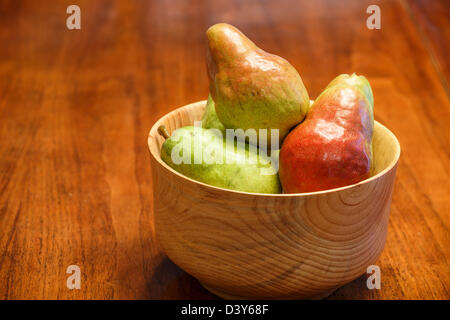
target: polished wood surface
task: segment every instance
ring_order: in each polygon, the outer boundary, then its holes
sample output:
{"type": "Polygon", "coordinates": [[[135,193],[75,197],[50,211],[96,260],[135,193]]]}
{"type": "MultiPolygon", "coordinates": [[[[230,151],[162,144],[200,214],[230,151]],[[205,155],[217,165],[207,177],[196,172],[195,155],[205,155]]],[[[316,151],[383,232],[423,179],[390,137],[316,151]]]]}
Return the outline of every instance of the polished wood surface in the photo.
{"type": "Polygon", "coordinates": [[[147,141],[148,132],[155,121],[168,112],[190,102],[207,99],[208,87],[205,66],[205,30],[215,22],[233,23],[266,51],[283,56],[298,69],[312,99],[339,73],[357,72],[367,76],[372,85],[375,99],[375,118],[394,132],[402,147],[392,202],[386,246],[377,263],[381,269],[381,290],[367,290],[365,275],[336,291],[329,299],[449,299],[450,274],[449,269],[450,173],[449,169],[450,111],[448,84],[449,1],[359,1],[260,1],[214,0],[130,1],[92,0],[62,1],[2,0],[0,8],[0,299],[138,299],[215,298],[194,279],[175,266],[163,253],[154,233],[152,179],[147,141]],[[81,7],[81,30],[68,30],[65,25],[67,5],[74,3],[81,7]],[[365,25],[367,6],[374,3],[381,7],[381,30],[368,30],[365,25]],[[70,290],[66,288],[67,266],[80,265],[82,275],[81,290],[70,290]]]}
{"type": "Polygon", "coordinates": [[[237,192],[205,185],[179,174],[164,163],[159,154],[165,138],[159,131],[163,125],[169,134],[182,127],[194,125],[194,121],[201,120],[207,101],[200,101],[172,111],[156,122],[150,131],[148,141],[151,158],[153,185],[154,208],[153,212],[156,234],[164,251],[172,261],[200,281],[204,287],[218,296],[228,299],[313,299],[327,297],[338,288],[366,273],[369,266],[375,264],[385,245],[395,175],[400,153],[400,145],[395,136],[385,127],[375,122],[373,137],[373,177],[355,185],[321,192],[294,194],[270,194],[237,192]]]}

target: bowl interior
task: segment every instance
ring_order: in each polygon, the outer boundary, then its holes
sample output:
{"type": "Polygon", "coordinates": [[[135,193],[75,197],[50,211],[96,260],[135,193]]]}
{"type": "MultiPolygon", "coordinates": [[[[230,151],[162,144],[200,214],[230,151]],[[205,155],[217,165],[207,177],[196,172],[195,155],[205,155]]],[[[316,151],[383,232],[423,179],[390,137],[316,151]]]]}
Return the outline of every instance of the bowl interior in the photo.
{"type": "MultiPolygon", "coordinates": [[[[193,125],[194,121],[201,120],[206,104],[206,100],[204,100],[181,107],[167,114],[158,120],[153,126],[150,131],[148,139],[148,143],[151,154],[158,162],[169,170],[176,172],[161,160],[160,153],[162,145],[165,139],[158,133],[158,127],[164,124],[171,135],[175,130],[184,126],[193,125]]],[[[398,161],[400,153],[400,146],[398,140],[392,132],[375,120],[373,139],[373,158],[374,158],[371,178],[365,180],[359,183],[359,184],[375,178],[390,170],[398,161]]]]}

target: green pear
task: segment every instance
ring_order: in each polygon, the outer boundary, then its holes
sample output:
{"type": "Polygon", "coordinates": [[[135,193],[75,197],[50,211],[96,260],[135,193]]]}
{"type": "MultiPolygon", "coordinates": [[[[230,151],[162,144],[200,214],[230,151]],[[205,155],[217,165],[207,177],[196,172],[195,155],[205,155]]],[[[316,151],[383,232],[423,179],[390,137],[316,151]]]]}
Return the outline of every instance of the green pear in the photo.
{"type": "Polygon", "coordinates": [[[221,23],[211,26],[207,31],[208,48],[207,53],[207,62],[210,90],[215,106],[218,117],[226,128],[241,129],[255,129],[259,135],[259,129],[266,129],[269,146],[272,129],[278,129],[279,143],[288,134],[289,130],[303,120],[309,108],[310,100],[306,89],[299,74],[293,66],[283,58],[266,52],[259,48],[249,39],[237,29],[229,24],[221,23]]]}
{"type": "Polygon", "coordinates": [[[185,176],[204,183],[218,187],[246,192],[261,193],[281,193],[281,187],[275,165],[268,156],[263,154],[259,155],[257,147],[241,141],[226,139],[222,136],[221,131],[217,129],[206,129],[199,127],[188,126],[176,130],[170,138],[166,133],[166,139],[162,146],[161,153],[162,160],[172,168],[185,176]]]}
{"type": "Polygon", "coordinates": [[[215,104],[210,94],[208,98],[205,110],[205,112],[201,120],[202,122],[202,127],[206,129],[216,129],[220,130],[224,135],[225,133],[225,128],[223,124],[220,121],[215,110],[215,104]]]}

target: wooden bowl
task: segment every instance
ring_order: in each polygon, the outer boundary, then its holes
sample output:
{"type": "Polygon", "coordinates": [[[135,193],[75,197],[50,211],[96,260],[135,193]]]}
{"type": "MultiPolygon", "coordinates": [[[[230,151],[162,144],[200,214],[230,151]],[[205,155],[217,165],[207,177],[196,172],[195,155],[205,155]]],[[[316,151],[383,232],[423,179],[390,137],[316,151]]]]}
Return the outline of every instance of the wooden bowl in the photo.
{"type": "Polygon", "coordinates": [[[200,281],[204,287],[220,297],[238,299],[264,299],[319,298],[327,296],[339,287],[366,273],[367,267],[375,263],[385,244],[392,193],[400,149],[397,138],[385,127],[376,121],[373,138],[374,176],[360,183],[340,188],[317,192],[297,194],[262,194],[233,191],[212,186],[193,180],[174,171],[160,159],[160,150],[164,139],[157,132],[159,125],[165,125],[170,134],[176,129],[200,120],[205,108],[205,100],[176,109],[167,114],[155,123],[150,132],[148,141],[151,157],[153,183],[154,215],[156,233],[164,251],[173,262],[200,281]]]}

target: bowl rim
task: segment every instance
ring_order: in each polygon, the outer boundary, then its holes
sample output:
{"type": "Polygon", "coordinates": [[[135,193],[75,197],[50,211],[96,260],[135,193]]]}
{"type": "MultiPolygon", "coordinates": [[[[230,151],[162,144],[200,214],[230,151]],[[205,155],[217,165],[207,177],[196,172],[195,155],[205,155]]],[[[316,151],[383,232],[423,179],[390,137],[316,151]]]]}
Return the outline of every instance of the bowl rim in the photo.
{"type": "Polygon", "coordinates": [[[226,192],[234,193],[234,194],[269,197],[288,197],[309,196],[320,195],[350,189],[370,182],[376,180],[390,171],[396,166],[399,160],[401,149],[400,144],[396,136],[385,126],[374,119],[374,123],[375,123],[388,133],[388,134],[393,140],[396,146],[396,152],[393,161],[384,169],[377,174],[357,183],[337,188],[329,189],[318,191],[302,193],[281,193],[277,194],[248,192],[229,189],[218,187],[201,182],[188,177],[178,172],[169,166],[162,160],[160,156],[155,155],[150,145],[152,142],[152,133],[157,134],[157,129],[164,120],[182,109],[190,109],[196,107],[201,104],[206,104],[206,100],[203,100],[195,102],[177,108],[167,113],[158,119],[152,126],[149,132],[147,141],[150,154],[160,165],[170,172],[182,178],[205,187],[226,192]]]}

